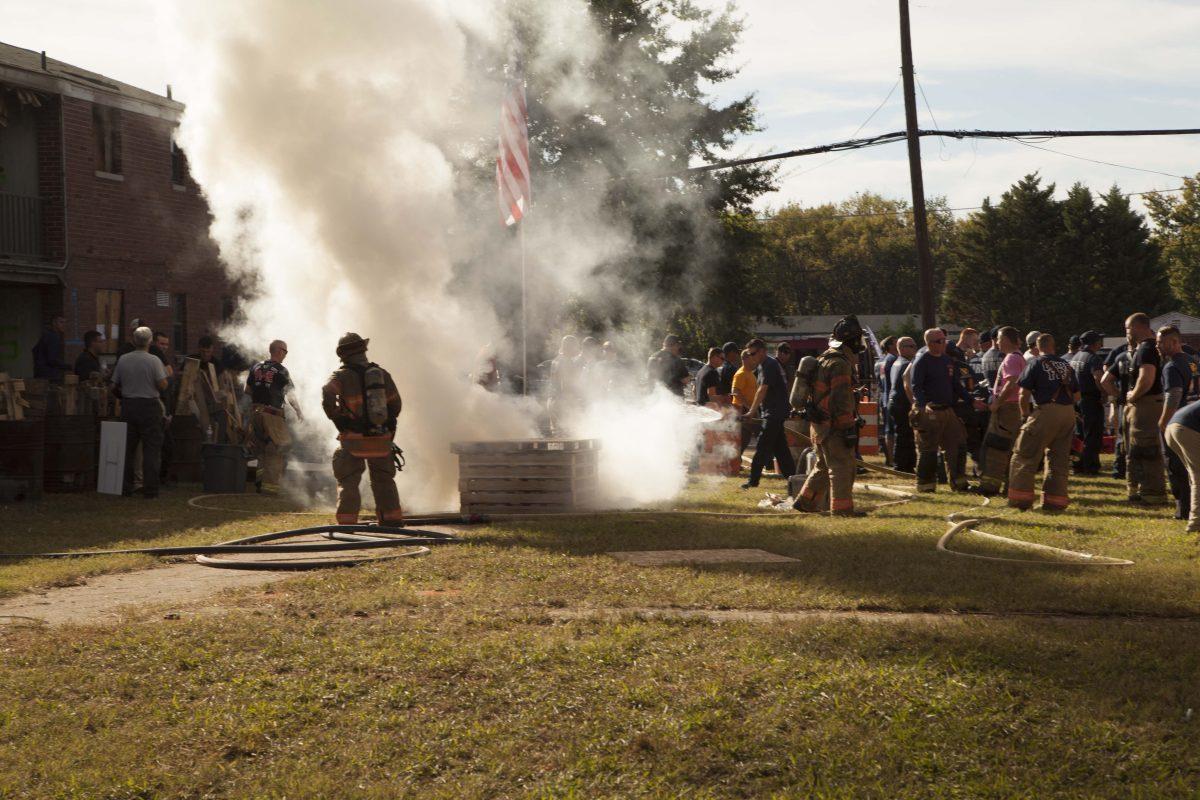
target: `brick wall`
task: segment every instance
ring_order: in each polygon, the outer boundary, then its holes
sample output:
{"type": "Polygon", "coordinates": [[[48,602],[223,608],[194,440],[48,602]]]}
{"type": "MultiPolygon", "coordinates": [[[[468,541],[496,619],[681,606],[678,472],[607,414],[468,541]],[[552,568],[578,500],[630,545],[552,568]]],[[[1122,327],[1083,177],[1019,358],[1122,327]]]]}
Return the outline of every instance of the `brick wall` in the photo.
{"type": "MultiPolygon", "coordinates": [[[[156,306],[156,291],[187,295],[186,350],[193,350],[200,335],[211,332],[221,321],[222,298],[232,293],[218,261],[216,248],[208,234],[210,213],[202,195],[190,176],[181,188],[172,184],[170,147],[174,123],[125,110],[120,111],[121,181],[97,174],[92,103],[69,97],[61,99],[66,158],[66,220],[69,263],[63,295],[69,338],[78,338],[97,323],[96,291],[103,288],[123,290],[124,322],[140,317],[156,330],[171,331],[172,308],[156,306]]],[[[71,359],[80,348],[77,344],[68,354],[71,359]]]]}

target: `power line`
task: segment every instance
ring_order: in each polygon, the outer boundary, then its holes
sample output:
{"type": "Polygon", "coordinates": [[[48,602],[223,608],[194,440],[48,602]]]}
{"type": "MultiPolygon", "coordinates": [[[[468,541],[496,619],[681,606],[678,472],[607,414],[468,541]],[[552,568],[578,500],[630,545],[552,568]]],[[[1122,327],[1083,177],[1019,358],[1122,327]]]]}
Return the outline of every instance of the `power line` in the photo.
{"type": "MultiPolygon", "coordinates": [[[[852,140],[863,130],[886,104],[891,98],[900,83],[899,78],[891,87],[883,100],[855,130],[849,137],[852,140]]],[[[848,156],[847,152],[807,169],[802,170],[784,175],[781,179],[807,174],[820,168],[833,163],[848,156]]]]}
{"type": "Polygon", "coordinates": [[[1097,164],[1177,178],[1188,177],[1156,170],[1094,159],[1049,148],[1019,139],[1011,139],[1015,142],[1024,146],[1041,150],[1051,153],[1097,164]]]}
{"type": "MultiPolygon", "coordinates": [[[[889,212],[875,212],[840,214],[832,215],[828,218],[837,219],[842,219],[866,217],[885,217],[902,215],[909,216],[913,213],[911,209],[905,209],[889,212]]],[[[1182,192],[1187,187],[1177,187],[1168,189],[1156,190],[1151,190],[1136,192],[1120,193],[1120,197],[1135,197],[1153,194],[1164,194],[1182,192]]],[[[983,205],[971,207],[952,207],[943,210],[952,212],[973,211],[981,210],[983,205]]],[[[770,221],[776,219],[777,215],[763,215],[754,217],[756,221],[770,221]]]]}
{"type": "MultiPolygon", "coordinates": [[[[944,136],[959,139],[1003,139],[1017,141],[1032,139],[1045,140],[1057,138],[1153,136],[1190,135],[1200,135],[1200,128],[1182,129],[1098,130],[1043,130],[1021,131],[986,130],[917,130],[916,136],[944,136]]],[[[741,159],[728,160],[684,169],[683,173],[699,173],[715,171],[771,161],[824,153],[868,148],[903,141],[908,137],[906,131],[894,131],[860,139],[851,139],[824,145],[741,159]]]]}

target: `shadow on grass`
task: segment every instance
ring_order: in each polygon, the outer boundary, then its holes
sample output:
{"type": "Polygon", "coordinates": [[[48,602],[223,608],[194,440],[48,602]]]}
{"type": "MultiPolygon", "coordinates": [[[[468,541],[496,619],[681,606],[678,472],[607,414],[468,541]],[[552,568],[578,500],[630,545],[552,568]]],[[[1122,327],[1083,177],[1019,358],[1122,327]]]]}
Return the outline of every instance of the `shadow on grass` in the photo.
{"type": "MultiPolygon", "coordinates": [[[[1128,568],[1009,564],[976,560],[937,551],[933,545],[946,528],[939,518],[912,514],[910,519],[898,519],[894,530],[879,530],[881,519],[837,520],[827,517],[788,517],[775,524],[719,517],[618,517],[583,520],[536,520],[490,532],[474,540],[500,547],[530,547],[579,557],[628,550],[758,548],[797,559],[796,563],[764,565],[735,564],[689,565],[685,569],[726,576],[752,575],[828,595],[829,591],[846,598],[846,607],[877,607],[971,611],[1022,610],[1178,616],[1200,614],[1200,580],[1186,563],[1166,562],[1128,568]]],[[[961,548],[1028,559],[1029,553],[1015,550],[999,553],[990,544],[967,540],[961,548]]],[[[1092,531],[1074,524],[1053,522],[1055,534],[1090,535],[1092,531]]]]}
{"type": "MultiPolygon", "coordinates": [[[[96,493],[76,494],[48,494],[38,503],[13,505],[0,508],[4,516],[4,524],[0,531],[0,552],[37,554],[54,551],[103,548],[115,542],[146,542],[254,519],[252,514],[195,509],[187,504],[188,499],[202,493],[199,486],[183,485],[163,489],[157,499],[147,499],[139,495],[124,497],[96,493]]],[[[267,510],[262,515],[268,516],[278,512],[267,510]]],[[[0,564],[21,563],[16,561],[5,561],[0,564]]]]}

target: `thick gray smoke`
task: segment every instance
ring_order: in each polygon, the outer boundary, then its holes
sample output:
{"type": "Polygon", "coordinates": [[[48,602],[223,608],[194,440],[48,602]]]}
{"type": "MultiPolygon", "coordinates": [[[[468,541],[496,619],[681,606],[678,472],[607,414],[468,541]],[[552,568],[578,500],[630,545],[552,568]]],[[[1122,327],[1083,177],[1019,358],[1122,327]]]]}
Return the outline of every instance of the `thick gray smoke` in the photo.
{"type": "MultiPolygon", "coordinates": [[[[457,207],[455,169],[469,143],[495,138],[501,88],[475,65],[468,43],[489,42],[500,48],[506,37],[499,8],[491,2],[419,0],[212,0],[177,5],[180,90],[189,107],[181,133],[196,178],[206,190],[215,216],[214,231],[232,273],[252,276],[259,295],[244,307],[245,319],[224,333],[257,359],[275,337],[289,342],[288,362],[308,419],[303,431],[332,448],[333,430],[320,413],[318,390],[337,362],[333,348],[339,335],[352,329],[371,339],[370,357],[393,371],[405,403],[397,436],[410,465],[399,481],[406,507],[435,510],[454,506],[457,474],[449,443],[456,440],[534,436],[531,402],[488,393],[468,380],[484,343],[515,352],[497,315],[496,287],[512,286],[516,261],[511,238],[499,231],[498,210],[457,207]],[[456,282],[454,263],[465,256],[494,263],[494,269],[456,282]]],[[[665,397],[652,400],[630,387],[631,401],[624,416],[608,406],[582,428],[605,439],[609,496],[644,501],[668,497],[683,485],[683,462],[698,426],[665,397]],[[637,430],[654,430],[652,453],[637,430]]],[[[537,184],[528,242],[545,265],[531,293],[537,298],[554,298],[544,283],[579,292],[594,267],[631,247],[628,231],[619,221],[598,225],[598,210],[583,186],[571,209],[538,206],[537,184]]],[[[538,15],[546,29],[544,56],[573,66],[553,102],[568,110],[590,101],[585,65],[602,54],[582,0],[553,0],[538,15]]]]}

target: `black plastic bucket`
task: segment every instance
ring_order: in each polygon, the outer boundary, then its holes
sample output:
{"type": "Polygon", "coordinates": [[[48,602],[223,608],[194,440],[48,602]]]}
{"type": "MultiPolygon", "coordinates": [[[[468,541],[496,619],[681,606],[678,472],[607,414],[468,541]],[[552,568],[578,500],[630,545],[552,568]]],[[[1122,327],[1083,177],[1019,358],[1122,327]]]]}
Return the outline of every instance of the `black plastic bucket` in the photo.
{"type": "Polygon", "coordinates": [[[204,443],[201,447],[203,465],[202,478],[204,491],[211,493],[240,493],[246,491],[248,453],[241,445],[204,443]]]}

